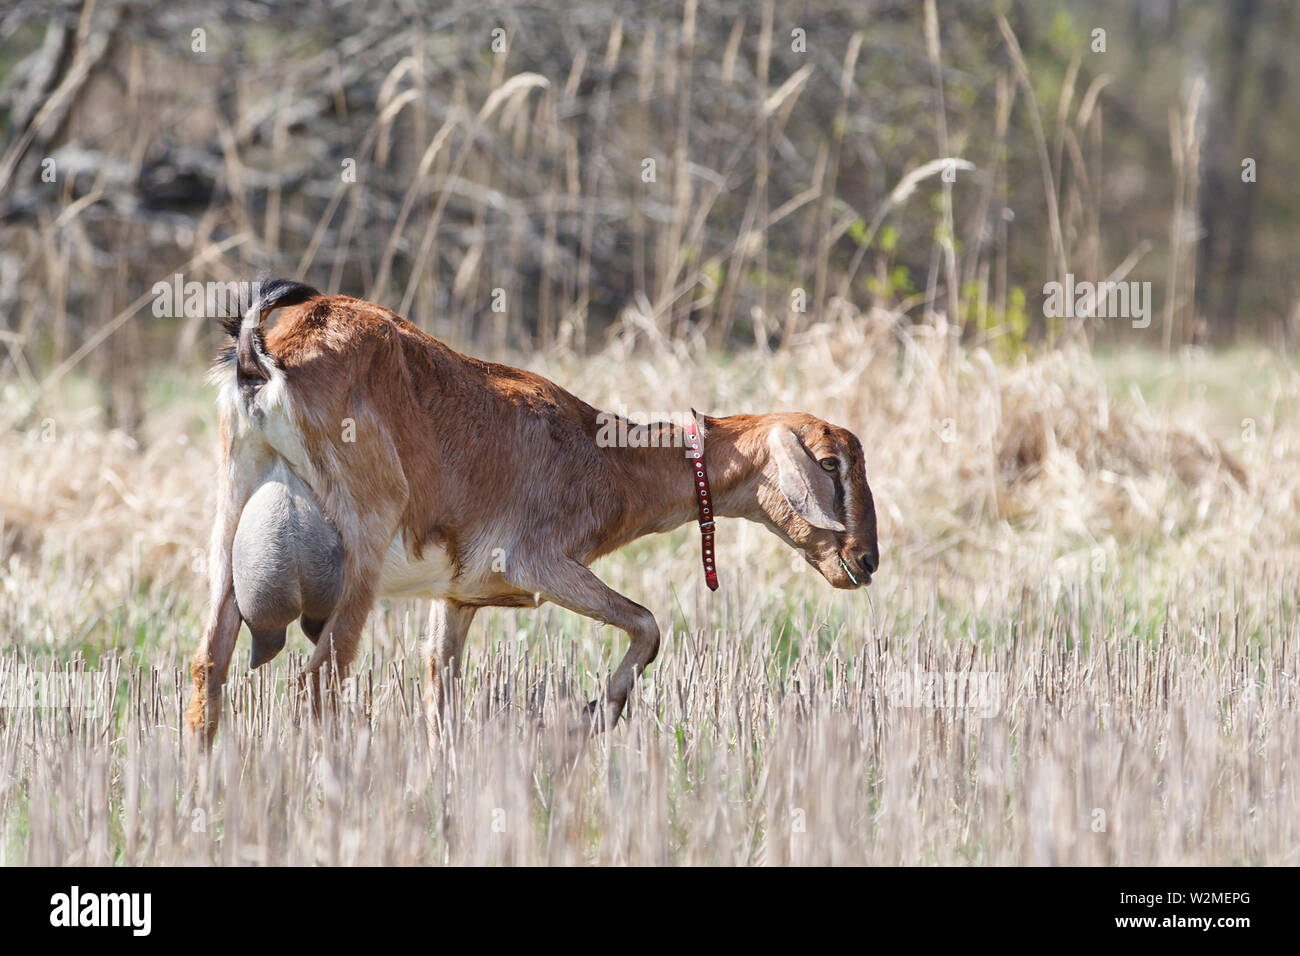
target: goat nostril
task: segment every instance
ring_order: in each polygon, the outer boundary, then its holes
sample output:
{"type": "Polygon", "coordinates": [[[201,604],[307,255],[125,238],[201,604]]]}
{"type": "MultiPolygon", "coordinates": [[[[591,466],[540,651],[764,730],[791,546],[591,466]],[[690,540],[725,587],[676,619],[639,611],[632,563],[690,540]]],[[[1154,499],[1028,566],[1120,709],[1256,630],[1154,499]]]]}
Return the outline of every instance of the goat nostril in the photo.
{"type": "Polygon", "coordinates": [[[875,573],[879,565],[879,561],[878,556],[868,553],[864,553],[860,558],[860,563],[868,575],[875,573]]]}

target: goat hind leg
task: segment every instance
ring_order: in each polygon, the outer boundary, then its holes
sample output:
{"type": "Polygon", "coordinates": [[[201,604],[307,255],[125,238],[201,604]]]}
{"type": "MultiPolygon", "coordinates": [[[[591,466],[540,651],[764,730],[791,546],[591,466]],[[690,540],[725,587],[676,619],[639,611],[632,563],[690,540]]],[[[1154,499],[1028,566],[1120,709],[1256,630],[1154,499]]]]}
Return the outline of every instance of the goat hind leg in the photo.
{"type": "Polygon", "coordinates": [[[338,682],[345,677],[359,650],[360,641],[365,622],[374,603],[374,574],[370,573],[351,587],[345,586],[345,593],[323,628],[312,654],[302,673],[298,674],[298,690],[310,698],[313,711],[319,717],[326,693],[338,689],[338,682]]]}
{"type": "MultiPolygon", "coordinates": [[[[335,686],[336,679],[345,677],[350,666],[357,655],[364,626],[375,600],[378,580],[387,546],[392,539],[396,521],[396,514],[372,513],[369,521],[355,525],[343,533],[343,550],[345,557],[343,580],[338,599],[318,635],[312,655],[298,679],[299,690],[311,695],[313,711],[319,715],[324,693],[335,686]]],[[[356,513],[357,509],[349,508],[344,510],[356,513]]]]}
{"type": "Polygon", "coordinates": [[[234,597],[233,588],[228,588],[216,602],[209,615],[209,620],[202,643],[191,664],[190,671],[194,686],[186,717],[188,728],[199,745],[205,750],[211,747],[219,724],[222,702],[222,690],[225,683],[242,621],[234,597]]]}
{"type": "Polygon", "coordinates": [[[218,473],[218,506],[210,539],[208,561],[210,600],[204,635],[191,665],[193,690],[186,714],[186,722],[191,735],[203,749],[211,748],[220,718],[222,689],[226,680],[242,621],[234,593],[232,548],[240,517],[245,504],[264,477],[254,461],[242,467],[237,466],[241,453],[231,436],[230,425],[223,419],[221,428],[223,466],[218,473]]]}

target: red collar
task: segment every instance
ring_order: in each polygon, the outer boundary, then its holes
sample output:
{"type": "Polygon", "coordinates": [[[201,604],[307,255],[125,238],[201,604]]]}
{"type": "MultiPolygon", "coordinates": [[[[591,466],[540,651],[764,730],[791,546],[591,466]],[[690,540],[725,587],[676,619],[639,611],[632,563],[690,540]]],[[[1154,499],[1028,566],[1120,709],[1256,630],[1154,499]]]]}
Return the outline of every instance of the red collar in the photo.
{"type": "Polygon", "coordinates": [[[686,426],[687,448],[687,456],[691,463],[699,514],[698,520],[702,538],[702,559],[707,585],[711,591],[719,587],[714,556],[714,516],[702,446],[702,442],[697,423],[693,417],[686,426]]]}

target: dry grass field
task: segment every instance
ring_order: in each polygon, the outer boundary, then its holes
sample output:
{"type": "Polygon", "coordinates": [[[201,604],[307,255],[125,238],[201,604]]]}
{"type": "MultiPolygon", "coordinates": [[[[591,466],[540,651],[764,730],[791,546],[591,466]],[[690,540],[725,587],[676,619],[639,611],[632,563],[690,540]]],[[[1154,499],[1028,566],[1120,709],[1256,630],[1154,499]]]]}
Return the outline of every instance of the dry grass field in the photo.
{"type": "Polygon", "coordinates": [[[213,392],[189,372],[155,375],[137,437],[106,428],[96,385],[70,377],[33,417],[20,383],[4,385],[0,439],[0,633],[9,636],[0,671],[5,687],[35,686],[43,673],[72,672],[88,706],[0,708],[0,862],[10,864],[820,863],[923,864],[1295,864],[1300,861],[1297,558],[1300,372],[1269,351],[1098,354],[1064,347],[1001,364],[934,326],[910,326],[884,310],[861,315],[837,300],[830,314],[774,353],[757,347],[728,355],[627,322],[587,357],[558,349],[514,358],[601,406],[653,411],[695,406],[712,413],[799,407],[854,429],[863,439],[880,519],[882,568],[868,592],[836,592],[762,529],[720,522],[721,591],[704,589],[694,528],[644,540],[596,565],[611,585],[654,610],[667,637],[623,724],[585,743],[567,730],[620,654],[621,635],[554,608],[481,613],[471,634],[462,708],[452,726],[430,736],[420,709],[418,649],[428,605],[386,602],[371,617],[361,662],[343,703],[319,722],[291,712],[285,688],[308,643],[294,628],[288,654],[252,674],[242,642],[214,754],[202,759],[186,749],[180,719],[203,610],[202,554],[212,502],[213,392]]]}
{"type": "Polygon", "coordinates": [[[15,2],[0,12],[0,865],[451,864],[1300,865],[1300,291],[1292,265],[1300,206],[1288,165],[1300,7],[1067,0],[1054,4],[861,0],[500,3],[288,5],[228,0],[15,2]],[[654,612],[665,639],[619,726],[590,740],[570,730],[623,654],[624,635],[553,607],[480,612],[470,633],[460,710],[440,729],[425,724],[419,645],[429,629],[427,602],[382,601],[369,618],[355,674],[319,720],[291,705],[290,685],[311,646],[294,625],[287,653],[252,673],[244,633],[212,754],[190,749],[181,719],[206,607],[206,551],[215,498],[217,405],[202,373],[219,340],[213,309],[160,308],[159,283],[244,281],[280,275],[389,306],[457,349],[540,372],[594,405],[634,416],[804,410],[860,435],[879,520],[881,566],[868,590],[837,592],[772,534],[732,519],[718,522],[721,590],[706,590],[695,526],[641,541],[594,564],[608,585],[654,612]],[[1146,308],[1080,318],[1048,307],[1047,283],[1075,277],[1147,288],[1146,308]]]}

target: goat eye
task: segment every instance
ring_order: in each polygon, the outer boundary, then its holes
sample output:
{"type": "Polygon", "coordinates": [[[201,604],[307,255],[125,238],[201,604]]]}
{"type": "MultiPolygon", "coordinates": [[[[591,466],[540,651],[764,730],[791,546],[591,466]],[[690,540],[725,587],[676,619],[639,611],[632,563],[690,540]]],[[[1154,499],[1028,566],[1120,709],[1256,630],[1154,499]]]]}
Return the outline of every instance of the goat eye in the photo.
{"type": "Polygon", "coordinates": [[[822,469],[828,472],[834,472],[838,471],[839,462],[835,457],[828,457],[820,460],[819,463],[822,469]]]}

